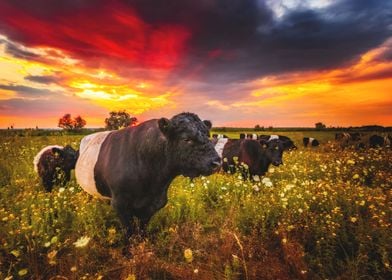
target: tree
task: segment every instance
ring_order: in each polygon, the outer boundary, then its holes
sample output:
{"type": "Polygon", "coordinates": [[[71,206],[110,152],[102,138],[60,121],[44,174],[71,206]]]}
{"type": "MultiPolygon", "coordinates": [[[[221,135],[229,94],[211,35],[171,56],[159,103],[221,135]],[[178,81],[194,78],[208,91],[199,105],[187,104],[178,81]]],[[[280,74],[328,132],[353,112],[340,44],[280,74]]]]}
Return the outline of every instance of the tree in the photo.
{"type": "Polygon", "coordinates": [[[65,114],[64,116],[60,118],[58,123],[58,127],[68,130],[71,130],[73,127],[73,121],[71,117],[71,114],[65,114]]]}
{"type": "Polygon", "coordinates": [[[315,125],[316,130],[322,130],[326,128],[326,125],[321,122],[317,122],[315,125]]]}
{"type": "Polygon", "coordinates": [[[258,123],[254,128],[255,131],[264,131],[264,126],[260,126],[258,123]]]}
{"type": "Polygon", "coordinates": [[[74,129],[79,129],[83,128],[86,124],[86,122],[79,114],[74,120],[74,129]]]}
{"type": "Polygon", "coordinates": [[[117,130],[121,128],[131,126],[136,124],[137,122],[137,118],[135,117],[131,117],[130,114],[125,111],[113,111],[108,114],[111,115],[107,118],[105,120],[106,129],[111,130],[117,130]]]}
{"type": "Polygon", "coordinates": [[[83,128],[86,124],[86,122],[80,115],[73,119],[71,116],[71,114],[67,113],[62,117],[60,118],[58,123],[58,127],[62,128],[66,130],[77,130],[83,128]]]}

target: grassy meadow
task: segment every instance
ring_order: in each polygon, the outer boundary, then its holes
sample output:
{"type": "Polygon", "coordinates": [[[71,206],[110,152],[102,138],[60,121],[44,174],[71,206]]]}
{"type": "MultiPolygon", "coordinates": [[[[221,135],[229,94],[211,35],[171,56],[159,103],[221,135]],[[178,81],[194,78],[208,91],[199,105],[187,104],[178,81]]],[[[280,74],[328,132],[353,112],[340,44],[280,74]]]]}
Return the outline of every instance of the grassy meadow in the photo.
{"type": "MultiPolygon", "coordinates": [[[[347,149],[343,151],[333,144],[333,132],[282,132],[295,141],[299,149],[283,155],[284,166],[270,168],[269,172],[258,182],[243,181],[238,174],[217,174],[192,180],[182,177],[177,177],[170,187],[168,204],[154,216],[149,225],[147,240],[135,237],[129,246],[125,246],[119,221],[107,202],[92,197],[80,189],[74,177],[65,188],[55,187],[53,193],[45,193],[33,168],[33,157],[44,146],[53,144],[78,146],[82,135],[12,137],[0,136],[0,279],[292,279],[392,279],[392,149],[387,148],[359,151],[347,149]],[[304,135],[318,138],[322,144],[317,148],[303,148],[301,140],[304,135]]],[[[225,133],[234,138],[239,134],[225,133]]]]}

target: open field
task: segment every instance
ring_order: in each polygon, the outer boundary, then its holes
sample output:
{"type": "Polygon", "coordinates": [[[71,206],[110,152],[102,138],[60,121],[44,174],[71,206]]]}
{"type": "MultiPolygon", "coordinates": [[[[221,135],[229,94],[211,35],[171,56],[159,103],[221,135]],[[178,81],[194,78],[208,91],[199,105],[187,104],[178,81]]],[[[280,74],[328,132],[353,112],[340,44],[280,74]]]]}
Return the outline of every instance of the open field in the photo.
{"type": "MultiPolygon", "coordinates": [[[[64,188],[55,187],[53,193],[45,193],[33,169],[33,157],[44,146],[53,144],[78,146],[81,135],[21,137],[0,137],[0,279],[392,279],[392,148],[342,151],[330,143],[335,135],[331,132],[313,132],[281,132],[294,140],[299,149],[283,155],[284,166],[271,168],[261,182],[242,181],[239,175],[217,174],[192,180],[179,176],[170,187],[168,204],[154,216],[150,224],[147,241],[135,239],[129,247],[124,246],[119,221],[107,202],[93,198],[80,189],[74,179],[64,188]],[[317,137],[322,144],[316,149],[303,149],[301,142],[303,136],[317,137]]],[[[233,138],[239,134],[225,133],[233,138]]]]}

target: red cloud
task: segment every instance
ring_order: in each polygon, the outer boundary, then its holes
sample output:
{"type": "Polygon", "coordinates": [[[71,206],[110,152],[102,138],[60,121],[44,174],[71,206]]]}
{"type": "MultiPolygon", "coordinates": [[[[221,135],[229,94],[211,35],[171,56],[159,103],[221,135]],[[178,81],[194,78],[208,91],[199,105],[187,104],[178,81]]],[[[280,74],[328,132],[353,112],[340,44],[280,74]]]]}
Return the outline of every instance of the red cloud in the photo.
{"type": "Polygon", "coordinates": [[[30,12],[5,3],[0,3],[0,16],[2,23],[2,28],[12,39],[20,41],[29,46],[47,46],[57,48],[72,54],[72,56],[84,59],[95,59],[101,57],[115,58],[129,62],[136,66],[168,69],[175,66],[186,50],[186,44],[191,35],[189,29],[183,26],[172,24],[151,25],[145,22],[128,6],[111,1],[102,6],[88,7],[64,11],[45,16],[30,12]]]}

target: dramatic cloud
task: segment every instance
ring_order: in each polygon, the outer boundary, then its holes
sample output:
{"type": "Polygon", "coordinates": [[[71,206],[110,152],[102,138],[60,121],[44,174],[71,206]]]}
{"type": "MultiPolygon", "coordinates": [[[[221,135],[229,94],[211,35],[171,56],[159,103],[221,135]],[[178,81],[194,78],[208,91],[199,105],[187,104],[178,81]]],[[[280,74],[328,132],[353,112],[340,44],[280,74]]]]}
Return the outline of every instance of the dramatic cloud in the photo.
{"type": "MultiPolygon", "coordinates": [[[[169,115],[189,109],[215,120],[217,125],[253,125],[262,121],[277,125],[313,125],[315,121],[329,120],[331,124],[346,123],[357,116],[359,124],[373,121],[353,111],[347,115],[348,107],[334,105],[328,98],[345,98],[357,95],[361,103],[350,101],[366,112],[387,101],[386,93],[391,91],[392,61],[392,2],[383,0],[286,0],[282,1],[264,0],[117,0],[113,1],[95,0],[85,1],[75,0],[65,1],[33,0],[17,1],[5,0],[0,3],[0,100],[19,98],[47,98],[54,93],[64,94],[69,105],[72,99],[83,100],[93,108],[108,110],[127,109],[143,118],[157,117],[163,114],[169,115]],[[365,99],[367,93],[363,89],[376,93],[373,98],[365,99]],[[334,120],[328,114],[343,118],[334,120]]],[[[378,117],[377,122],[388,123],[390,115],[383,111],[384,120],[378,117]]]]}
{"type": "Polygon", "coordinates": [[[19,95],[17,96],[30,97],[40,97],[50,95],[54,93],[49,90],[43,89],[39,89],[31,87],[20,85],[1,85],[0,83],[0,90],[4,90],[16,92],[19,95]]]}
{"type": "Polygon", "coordinates": [[[54,76],[48,76],[50,75],[42,76],[38,76],[31,75],[24,77],[24,79],[35,82],[45,84],[55,83],[59,81],[60,79],[58,77],[54,76]]]}

